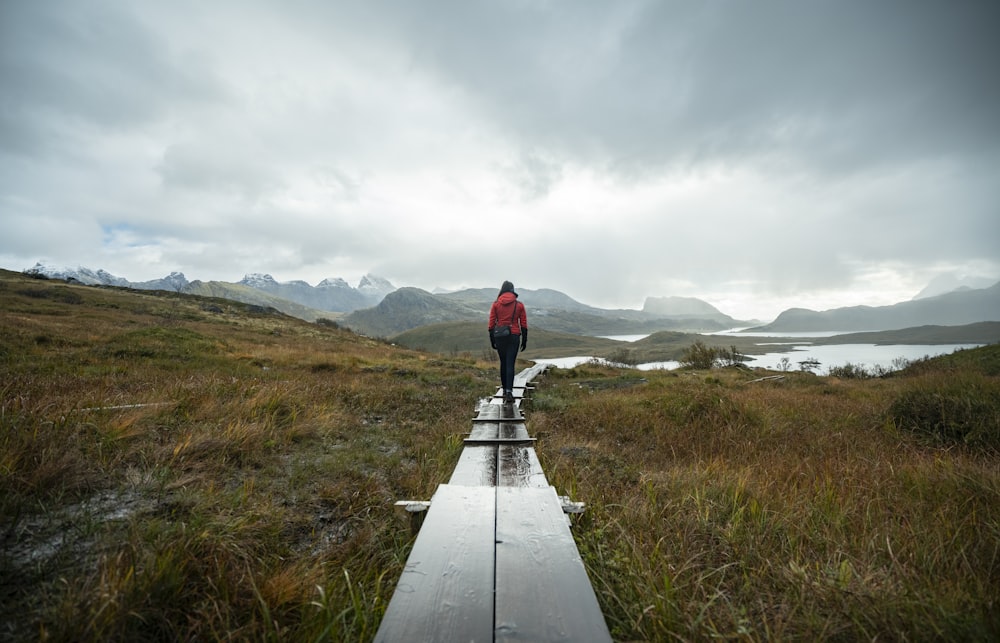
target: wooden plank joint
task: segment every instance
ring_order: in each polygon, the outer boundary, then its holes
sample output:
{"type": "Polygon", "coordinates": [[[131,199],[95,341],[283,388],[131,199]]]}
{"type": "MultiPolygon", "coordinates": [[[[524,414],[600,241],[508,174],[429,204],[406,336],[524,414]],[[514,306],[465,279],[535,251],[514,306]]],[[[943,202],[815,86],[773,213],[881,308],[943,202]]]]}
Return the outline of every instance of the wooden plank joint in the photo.
{"type": "Polygon", "coordinates": [[[464,439],[464,445],[533,445],[538,439],[529,437],[527,438],[468,438],[464,439]]]}
{"type": "Polygon", "coordinates": [[[426,511],[430,508],[432,502],[428,501],[403,500],[395,502],[394,506],[401,515],[408,517],[410,529],[412,534],[416,535],[422,526],[426,511]]]}
{"type": "Polygon", "coordinates": [[[574,502],[567,496],[558,496],[564,513],[571,514],[582,514],[585,510],[586,507],[584,502],[574,502]]]}

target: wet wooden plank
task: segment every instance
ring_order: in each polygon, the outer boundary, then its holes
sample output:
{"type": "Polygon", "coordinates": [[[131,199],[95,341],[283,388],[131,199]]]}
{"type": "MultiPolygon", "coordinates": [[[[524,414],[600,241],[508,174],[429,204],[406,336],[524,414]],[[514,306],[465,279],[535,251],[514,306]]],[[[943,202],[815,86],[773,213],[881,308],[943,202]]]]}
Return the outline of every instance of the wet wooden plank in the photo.
{"type": "Polygon", "coordinates": [[[499,448],[498,456],[496,486],[549,488],[549,485],[534,448],[523,446],[505,446],[499,448]]]}
{"type": "Polygon", "coordinates": [[[529,437],[525,425],[494,425],[477,426],[464,441],[465,445],[448,484],[496,486],[500,485],[523,486],[549,486],[532,445],[537,441],[529,437]]]}
{"type": "Polygon", "coordinates": [[[457,485],[509,486],[546,488],[549,484],[533,447],[507,444],[486,443],[479,445],[467,443],[449,480],[449,484],[457,485]]]}
{"type": "Polygon", "coordinates": [[[476,439],[486,439],[498,437],[500,436],[500,427],[499,423],[489,424],[483,423],[479,423],[474,425],[468,437],[476,439]]]}
{"type": "Polygon", "coordinates": [[[382,642],[417,641],[493,641],[495,488],[441,485],[433,496],[431,505],[375,638],[382,642]]]}
{"type": "Polygon", "coordinates": [[[519,423],[523,424],[525,422],[525,418],[518,411],[515,414],[508,417],[492,418],[488,418],[476,417],[471,420],[475,424],[506,424],[519,423]]]}
{"type": "Polygon", "coordinates": [[[497,487],[497,512],[495,641],[611,641],[610,634],[554,489],[497,487]]]}
{"type": "Polygon", "coordinates": [[[491,487],[495,486],[497,481],[498,457],[498,445],[486,445],[480,446],[466,445],[462,452],[450,478],[447,484],[454,485],[477,486],[491,487]]]}
{"type": "Polygon", "coordinates": [[[486,445],[507,446],[511,445],[526,446],[532,445],[536,442],[536,438],[470,438],[464,439],[464,445],[481,446],[486,445]]]}
{"type": "Polygon", "coordinates": [[[504,422],[512,420],[524,421],[524,417],[519,408],[520,398],[515,405],[508,405],[504,404],[499,400],[495,400],[489,404],[484,405],[478,409],[478,413],[474,417],[474,421],[485,422],[493,421],[498,422],[504,422]]]}
{"type": "Polygon", "coordinates": [[[508,424],[499,426],[497,437],[501,439],[531,439],[524,424],[508,424]]]}
{"type": "Polygon", "coordinates": [[[500,417],[503,411],[502,406],[495,404],[483,404],[478,408],[477,419],[487,419],[500,417]]]}

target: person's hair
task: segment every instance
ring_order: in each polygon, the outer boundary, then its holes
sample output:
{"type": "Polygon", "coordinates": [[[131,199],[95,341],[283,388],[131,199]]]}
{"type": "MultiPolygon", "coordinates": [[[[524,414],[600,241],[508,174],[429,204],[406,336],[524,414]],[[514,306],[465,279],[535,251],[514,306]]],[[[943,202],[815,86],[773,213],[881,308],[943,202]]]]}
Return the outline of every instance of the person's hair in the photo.
{"type": "Polygon", "coordinates": [[[508,281],[504,281],[502,285],[498,294],[498,297],[503,294],[507,292],[514,292],[514,286],[512,282],[508,281]]]}

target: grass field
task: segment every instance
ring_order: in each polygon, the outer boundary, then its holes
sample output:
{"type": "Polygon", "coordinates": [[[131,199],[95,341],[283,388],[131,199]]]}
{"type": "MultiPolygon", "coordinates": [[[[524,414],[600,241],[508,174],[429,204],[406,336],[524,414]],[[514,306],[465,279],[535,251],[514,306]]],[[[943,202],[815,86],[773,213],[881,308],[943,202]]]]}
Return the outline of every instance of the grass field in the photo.
{"type": "Polygon", "coordinates": [[[695,640],[708,638],[894,640],[996,640],[1000,630],[1000,385],[996,378],[1000,347],[991,346],[955,359],[923,363],[910,373],[880,380],[844,381],[798,373],[762,382],[740,370],[660,373],[619,373],[587,367],[550,373],[535,402],[530,424],[543,438],[541,459],[553,484],[590,503],[584,520],[575,527],[576,536],[616,640],[695,640]]]}
{"type": "MultiPolygon", "coordinates": [[[[495,366],[481,355],[420,353],[228,301],[75,286],[0,272],[0,638],[12,640],[366,640],[372,638],[412,543],[409,527],[391,508],[396,499],[427,499],[451,474],[477,400],[495,390],[495,366]]],[[[589,503],[573,532],[616,640],[787,639],[990,640],[1000,636],[1000,352],[992,346],[918,364],[895,377],[852,381],[789,372],[780,380],[741,370],[642,372],[587,366],[547,373],[527,413],[543,467],[559,492],[589,503]]]]}

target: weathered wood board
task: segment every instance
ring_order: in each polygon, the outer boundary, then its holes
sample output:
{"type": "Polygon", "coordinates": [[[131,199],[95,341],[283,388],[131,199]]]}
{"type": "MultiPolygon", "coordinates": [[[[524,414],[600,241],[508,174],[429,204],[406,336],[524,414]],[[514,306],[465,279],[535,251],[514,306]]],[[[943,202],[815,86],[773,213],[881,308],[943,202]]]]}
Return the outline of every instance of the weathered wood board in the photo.
{"type": "Polygon", "coordinates": [[[483,486],[490,487],[496,484],[498,464],[497,455],[497,447],[488,445],[474,446],[467,445],[464,448],[448,483],[452,485],[483,486]]]}
{"type": "Polygon", "coordinates": [[[554,488],[497,487],[495,641],[611,641],[611,637],[554,488]]]}
{"type": "Polygon", "coordinates": [[[548,488],[549,484],[545,475],[534,448],[530,446],[503,446],[498,448],[497,473],[496,486],[548,488]]]}
{"type": "Polygon", "coordinates": [[[521,373],[515,380],[515,405],[501,405],[495,400],[481,406],[449,484],[439,486],[376,636],[375,641],[611,641],[610,635],[570,530],[560,499],[545,477],[519,407],[525,384],[545,369],[536,366],[521,373]]]}
{"type": "Polygon", "coordinates": [[[493,640],[495,525],[495,487],[441,485],[431,500],[431,505],[375,638],[383,642],[416,641],[470,641],[485,642],[493,640]]]}

